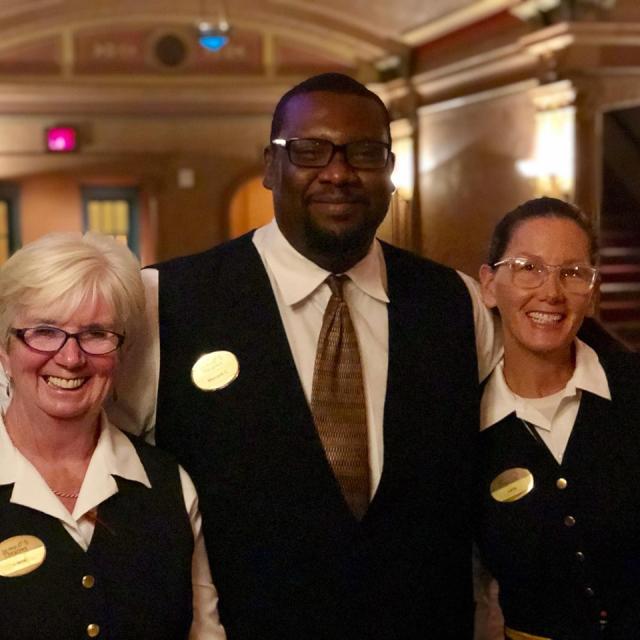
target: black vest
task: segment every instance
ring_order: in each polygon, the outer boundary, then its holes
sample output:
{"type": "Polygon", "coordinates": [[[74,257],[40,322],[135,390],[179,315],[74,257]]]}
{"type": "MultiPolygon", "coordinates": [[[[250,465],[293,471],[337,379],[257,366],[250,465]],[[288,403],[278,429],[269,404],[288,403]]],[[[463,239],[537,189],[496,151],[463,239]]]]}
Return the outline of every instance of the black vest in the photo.
{"type": "Polygon", "coordinates": [[[161,357],[156,437],[158,445],[172,451],[191,474],[198,488],[208,552],[220,598],[220,617],[231,640],[367,639],[468,638],[471,617],[470,566],[471,450],[477,423],[477,375],[472,312],[467,290],[455,272],[384,244],[389,290],[389,359],[384,421],[384,468],[378,490],[362,523],[352,517],[326,459],[299,380],[271,286],[249,235],[207,252],[159,265],[159,306],[161,357]],[[239,359],[239,377],[226,388],[203,392],[191,383],[191,367],[201,354],[218,350],[232,351],[239,359]]]}
{"type": "Polygon", "coordinates": [[[630,354],[610,355],[605,365],[612,396],[611,402],[584,391],[579,412],[561,466],[547,449],[530,434],[523,423],[512,414],[480,434],[479,479],[478,483],[479,527],[478,541],[485,563],[500,584],[500,602],[508,627],[557,640],[628,640],[640,635],[640,400],[640,357],[630,354]],[[528,468],[534,476],[534,488],[529,494],[511,503],[496,502],[490,495],[490,483],[498,474],[512,467],[528,468]]]}
{"type": "Polygon", "coordinates": [[[21,577],[0,578],[0,600],[2,607],[0,618],[0,638],[10,640],[85,640],[88,625],[97,624],[100,628],[99,638],[113,640],[177,640],[188,637],[192,614],[191,568],[193,537],[184,502],[177,466],[167,455],[137,441],[136,448],[152,485],[151,490],[138,483],[117,478],[119,492],[99,506],[96,528],[87,552],[83,551],[64,529],[58,520],[40,512],[9,502],[13,485],[0,486],[0,541],[16,535],[29,534],[38,537],[46,546],[45,562],[34,571],[21,577]],[[96,582],[89,588],[83,586],[83,576],[92,576],[96,582]]]}

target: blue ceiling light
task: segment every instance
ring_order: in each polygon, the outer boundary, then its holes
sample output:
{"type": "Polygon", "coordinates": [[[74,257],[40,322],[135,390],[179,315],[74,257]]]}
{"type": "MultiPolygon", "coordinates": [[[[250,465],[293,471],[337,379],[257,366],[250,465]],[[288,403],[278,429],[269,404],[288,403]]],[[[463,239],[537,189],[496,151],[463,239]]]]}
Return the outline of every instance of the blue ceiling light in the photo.
{"type": "Polygon", "coordinates": [[[197,25],[198,37],[198,41],[201,47],[208,51],[215,52],[220,51],[224,46],[228,44],[231,29],[226,17],[226,13],[223,0],[218,3],[218,17],[217,21],[212,21],[206,17],[205,4],[204,0],[201,4],[201,13],[202,17],[197,25]]]}
{"type": "Polygon", "coordinates": [[[227,22],[222,20],[216,25],[204,21],[198,24],[198,41],[201,47],[209,51],[217,52],[225,46],[229,41],[229,36],[230,28],[227,22]]]}

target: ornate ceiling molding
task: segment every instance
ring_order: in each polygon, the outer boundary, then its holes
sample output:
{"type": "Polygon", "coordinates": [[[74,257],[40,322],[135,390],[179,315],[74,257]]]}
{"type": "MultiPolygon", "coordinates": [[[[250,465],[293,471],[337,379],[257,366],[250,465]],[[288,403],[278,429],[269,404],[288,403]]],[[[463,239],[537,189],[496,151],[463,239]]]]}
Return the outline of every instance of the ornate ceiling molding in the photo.
{"type": "MultiPolygon", "coordinates": [[[[476,55],[464,57],[464,53],[454,62],[436,67],[412,77],[411,82],[423,105],[491,89],[507,83],[536,79],[543,83],[553,82],[566,78],[579,69],[580,74],[597,73],[606,67],[609,72],[617,70],[640,74],[640,23],[616,23],[584,22],[580,23],[560,23],[521,37],[514,43],[476,55]]],[[[392,83],[388,89],[388,94],[397,100],[401,91],[406,91],[406,83],[392,83]]]]}
{"type": "Polygon", "coordinates": [[[137,87],[112,86],[105,83],[73,86],[56,84],[12,83],[8,82],[0,83],[0,114],[35,114],[50,113],[63,115],[126,114],[167,115],[263,115],[271,112],[279,97],[290,87],[290,83],[278,82],[258,83],[254,81],[241,83],[235,78],[215,87],[186,87],[177,92],[175,86],[162,86],[144,85],[137,87]]]}
{"type": "MultiPolygon", "coordinates": [[[[174,2],[170,10],[160,12],[152,7],[137,6],[133,3],[122,3],[116,0],[108,10],[94,1],[77,5],[70,1],[65,3],[58,0],[43,0],[21,10],[16,8],[0,10],[0,49],[62,32],[71,33],[83,29],[109,25],[131,25],[142,24],[175,25],[194,29],[202,15],[198,4],[176,7],[174,2]],[[44,7],[58,8],[58,11],[44,11],[44,7]]],[[[268,36],[277,36],[302,42],[309,47],[325,50],[351,61],[357,60],[368,62],[391,53],[401,53],[407,49],[402,44],[370,33],[362,28],[327,18],[315,22],[310,11],[288,10],[280,14],[258,8],[247,10],[240,7],[231,14],[232,26],[259,31],[268,36]]]]}
{"type": "Polygon", "coordinates": [[[405,32],[402,36],[402,41],[409,46],[418,46],[435,40],[460,29],[518,5],[523,0],[478,0],[444,15],[438,19],[405,32]]]}

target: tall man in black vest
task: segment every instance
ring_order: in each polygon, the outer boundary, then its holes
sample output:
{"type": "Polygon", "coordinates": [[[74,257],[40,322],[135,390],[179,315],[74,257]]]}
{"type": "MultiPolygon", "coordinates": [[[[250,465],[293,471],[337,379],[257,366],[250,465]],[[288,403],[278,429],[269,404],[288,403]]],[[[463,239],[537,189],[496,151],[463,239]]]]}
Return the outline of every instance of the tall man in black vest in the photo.
{"type": "Polygon", "coordinates": [[[470,517],[472,440],[477,427],[478,378],[472,302],[464,281],[453,271],[375,240],[374,235],[387,210],[392,191],[389,116],[380,98],[355,81],[339,74],[322,74],[299,84],[281,98],[274,115],[264,185],[274,193],[275,222],[205,253],[174,260],[146,271],[152,317],[158,304],[159,350],[152,337],[146,368],[122,390],[136,397],[137,415],[153,421],[158,356],[156,443],[177,455],[196,483],[222,621],[231,640],[459,640],[471,637],[470,517]],[[358,377],[364,393],[346,393],[349,402],[358,398],[364,418],[366,497],[355,508],[333,459],[348,421],[337,421],[333,451],[327,441],[317,407],[330,411],[345,399],[317,401],[320,336],[332,295],[328,277],[342,274],[342,300],[359,345],[358,377]],[[141,399],[134,392],[150,379],[141,399]]]}

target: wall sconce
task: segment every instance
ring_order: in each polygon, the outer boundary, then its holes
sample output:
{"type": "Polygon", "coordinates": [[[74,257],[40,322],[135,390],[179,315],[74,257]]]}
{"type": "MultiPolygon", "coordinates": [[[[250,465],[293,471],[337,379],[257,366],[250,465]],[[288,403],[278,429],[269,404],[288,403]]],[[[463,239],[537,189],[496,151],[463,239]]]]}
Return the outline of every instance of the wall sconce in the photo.
{"type": "Polygon", "coordinates": [[[414,182],[414,171],[413,142],[411,138],[404,137],[393,140],[393,148],[395,156],[395,164],[391,179],[396,188],[396,192],[400,198],[406,202],[410,202],[413,196],[414,182]]]}
{"type": "Polygon", "coordinates": [[[391,127],[395,164],[391,179],[396,188],[391,199],[388,220],[387,239],[397,246],[410,250],[414,249],[413,243],[414,239],[413,209],[414,189],[414,155],[413,128],[408,120],[399,120],[391,123],[391,127]]]}
{"type": "Polygon", "coordinates": [[[539,197],[545,195],[571,200],[573,196],[574,186],[575,146],[575,110],[572,105],[559,108],[540,111],[536,114],[536,125],[534,149],[533,157],[517,162],[517,168],[523,175],[535,181],[534,186],[535,195],[539,197]]]}

